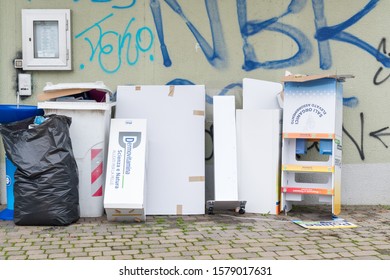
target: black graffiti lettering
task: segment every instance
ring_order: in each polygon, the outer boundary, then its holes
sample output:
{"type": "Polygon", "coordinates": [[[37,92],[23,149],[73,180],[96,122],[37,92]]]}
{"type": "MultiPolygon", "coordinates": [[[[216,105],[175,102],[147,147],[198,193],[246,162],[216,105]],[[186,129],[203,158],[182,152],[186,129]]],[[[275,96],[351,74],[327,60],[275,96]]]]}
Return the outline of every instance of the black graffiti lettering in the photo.
{"type": "MultiPolygon", "coordinates": [[[[374,76],[373,81],[374,85],[379,85],[385,82],[386,81],[390,78],[390,74],[383,78],[379,80],[379,77],[383,70],[383,69],[382,65],[377,71],[374,76]]],[[[381,52],[382,52],[386,55],[387,55],[386,42],[386,38],[382,38],[377,49],[377,51],[376,56],[378,61],[380,60],[378,59],[381,52]]],[[[390,54],[390,53],[388,54],[389,56],[390,54]]]]}
{"type": "Polygon", "coordinates": [[[389,127],[388,126],[383,128],[369,133],[369,135],[377,139],[387,148],[388,148],[388,147],[379,136],[390,136],[390,133],[380,133],[383,131],[389,129],[389,127]]]}
{"type": "Polygon", "coordinates": [[[361,111],[360,116],[361,130],[360,145],[360,146],[350,133],[345,129],[344,124],[342,128],[342,129],[345,134],[346,134],[348,138],[350,138],[353,143],[356,147],[362,160],[365,160],[364,147],[363,143],[364,139],[364,115],[361,111]]]}
{"type": "Polygon", "coordinates": [[[390,74],[386,76],[386,77],[379,81],[378,80],[379,75],[380,75],[383,70],[383,67],[380,67],[375,74],[373,80],[374,85],[379,85],[383,83],[390,78],[390,74]]]}
{"type": "Polygon", "coordinates": [[[213,124],[212,124],[209,129],[208,131],[206,128],[205,132],[207,136],[208,134],[211,140],[211,150],[210,155],[205,158],[206,161],[208,161],[212,159],[213,157],[213,145],[214,147],[213,140],[214,142],[213,137],[213,124]]]}

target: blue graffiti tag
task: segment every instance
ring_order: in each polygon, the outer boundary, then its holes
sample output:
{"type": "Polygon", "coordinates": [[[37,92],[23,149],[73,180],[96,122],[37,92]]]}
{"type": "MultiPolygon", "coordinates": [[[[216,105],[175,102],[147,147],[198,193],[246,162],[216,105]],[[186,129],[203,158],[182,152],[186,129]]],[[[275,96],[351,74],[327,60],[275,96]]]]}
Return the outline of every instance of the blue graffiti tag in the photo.
{"type": "MultiPolygon", "coordinates": [[[[123,6],[119,6],[115,5],[112,6],[113,9],[127,9],[133,7],[136,3],[137,0],[131,0],[131,3],[127,5],[123,6]]],[[[90,0],[91,2],[96,3],[105,3],[113,1],[111,0],[90,0]]],[[[81,0],[73,0],[73,2],[78,2],[81,0]]]]}
{"type": "MultiPolygon", "coordinates": [[[[311,59],[313,52],[313,47],[307,36],[300,30],[292,26],[279,22],[281,18],[300,13],[307,3],[307,0],[291,0],[286,10],[278,16],[263,20],[247,20],[247,0],[236,0],[237,8],[238,21],[243,42],[243,46],[244,62],[242,68],[247,71],[255,70],[259,68],[268,69],[279,69],[301,65],[305,63],[311,59]],[[249,42],[249,38],[265,31],[269,31],[282,34],[290,38],[296,44],[298,51],[292,56],[284,59],[267,61],[259,61],[256,55],[256,51],[253,45],[249,42]]],[[[344,31],[355,24],[377,6],[379,0],[371,0],[357,13],[342,23],[332,26],[328,26],[325,14],[324,0],[311,0],[314,14],[314,20],[316,32],[314,38],[317,41],[319,53],[319,67],[324,70],[330,69],[332,65],[332,57],[330,45],[330,39],[347,43],[364,50],[373,56],[386,67],[390,67],[390,58],[385,54],[378,52],[377,49],[353,35],[344,31]]],[[[223,30],[220,22],[218,9],[216,0],[205,0],[208,18],[210,23],[211,33],[213,40],[213,47],[211,47],[186,16],[176,0],[164,0],[173,11],[180,16],[189,28],[200,46],[210,64],[217,68],[223,68],[227,66],[226,55],[227,52],[224,46],[223,30]]],[[[172,65],[167,46],[165,42],[163,23],[160,4],[160,0],[150,0],[150,6],[153,16],[159,40],[164,66],[169,67],[172,65]]]]}
{"type": "Polygon", "coordinates": [[[243,42],[244,63],[242,67],[244,70],[249,71],[259,68],[270,69],[278,69],[295,66],[302,64],[309,60],[312,55],[312,46],[308,38],[299,30],[289,25],[278,22],[279,19],[288,15],[291,14],[299,13],[306,4],[306,0],[291,0],[291,1],[286,11],[281,15],[264,21],[256,20],[252,20],[248,21],[247,16],[247,0],[237,0],[237,11],[240,30],[243,42]],[[289,37],[297,44],[298,50],[292,57],[284,59],[263,62],[259,62],[256,56],[255,50],[252,44],[249,43],[248,38],[263,31],[270,31],[280,33],[289,37]]]}
{"type": "Polygon", "coordinates": [[[136,0],[132,0],[132,1],[129,5],[123,6],[115,6],[117,5],[112,6],[112,8],[117,9],[127,9],[132,7],[136,4],[136,0]]]}
{"type": "Polygon", "coordinates": [[[318,46],[320,57],[320,65],[321,69],[329,69],[332,65],[330,45],[329,44],[329,40],[335,40],[351,44],[365,51],[373,56],[386,67],[390,67],[390,58],[386,55],[378,52],[376,48],[370,45],[366,42],[351,34],[344,31],[347,28],[355,24],[375,8],[379,1],[380,0],[370,0],[368,4],[354,15],[342,23],[332,26],[327,26],[326,19],[324,13],[324,0],[312,0],[312,3],[315,17],[316,29],[315,37],[318,42],[318,46]]]}
{"type": "Polygon", "coordinates": [[[343,105],[346,107],[354,108],[358,106],[359,102],[358,98],[356,97],[349,97],[347,98],[343,98],[343,105]]]}
{"type": "MultiPolygon", "coordinates": [[[[210,25],[213,47],[212,47],[189,20],[184,13],[181,7],[176,0],[164,0],[173,11],[181,17],[192,33],[209,63],[214,67],[221,69],[226,68],[227,64],[226,44],[223,35],[222,25],[221,24],[219,14],[218,5],[216,0],[205,0],[205,4],[210,25]]],[[[160,40],[160,46],[164,62],[164,66],[168,67],[172,65],[164,38],[162,17],[161,13],[160,0],[150,0],[150,6],[153,16],[159,40],[160,40]]]]}
{"type": "MultiPolygon", "coordinates": [[[[114,16],[115,14],[111,13],[91,26],[79,33],[74,37],[77,39],[83,37],[85,41],[87,41],[91,49],[91,54],[89,58],[90,62],[97,60],[101,69],[107,73],[115,73],[121,68],[123,57],[124,57],[127,64],[131,66],[136,64],[139,58],[140,52],[145,53],[149,51],[153,46],[154,38],[152,31],[147,27],[139,28],[135,33],[135,38],[130,30],[132,24],[135,20],[135,18],[130,19],[122,35],[113,30],[103,31],[102,25],[105,21],[114,16]],[[92,30],[96,30],[98,33],[96,42],[94,43],[88,35],[91,34],[92,30]],[[113,42],[117,42],[116,47],[115,45],[108,43],[111,38],[113,42]],[[107,64],[113,65],[111,69],[107,64]]],[[[79,69],[84,69],[85,65],[81,64],[79,69]]],[[[153,56],[151,55],[149,59],[153,61],[153,56]]]]}

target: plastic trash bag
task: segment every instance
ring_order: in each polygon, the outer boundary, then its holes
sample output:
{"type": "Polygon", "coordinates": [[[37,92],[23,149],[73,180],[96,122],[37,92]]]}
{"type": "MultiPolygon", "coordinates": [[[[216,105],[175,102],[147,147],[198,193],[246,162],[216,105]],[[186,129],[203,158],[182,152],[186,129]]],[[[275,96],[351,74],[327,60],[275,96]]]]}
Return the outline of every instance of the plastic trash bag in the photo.
{"type": "Polygon", "coordinates": [[[34,117],[7,124],[0,124],[0,129],[6,154],[16,167],[14,189],[14,222],[18,225],[48,225],[53,226],[70,224],[77,221],[80,217],[79,210],[79,198],[78,187],[79,181],[77,164],[73,154],[71,139],[69,135],[69,128],[71,124],[71,118],[59,115],[48,115],[43,123],[29,127],[34,121],[34,117]]]}

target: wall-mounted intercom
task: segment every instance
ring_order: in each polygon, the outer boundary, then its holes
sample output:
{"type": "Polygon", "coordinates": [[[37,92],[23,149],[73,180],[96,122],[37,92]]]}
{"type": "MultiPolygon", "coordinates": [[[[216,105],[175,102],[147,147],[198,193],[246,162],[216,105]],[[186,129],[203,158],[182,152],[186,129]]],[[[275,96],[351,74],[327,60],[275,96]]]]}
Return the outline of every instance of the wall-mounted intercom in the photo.
{"type": "Polygon", "coordinates": [[[23,73],[19,73],[18,76],[18,91],[20,96],[31,96],[32,89],[31,80],[31,74],[23,73]]]}

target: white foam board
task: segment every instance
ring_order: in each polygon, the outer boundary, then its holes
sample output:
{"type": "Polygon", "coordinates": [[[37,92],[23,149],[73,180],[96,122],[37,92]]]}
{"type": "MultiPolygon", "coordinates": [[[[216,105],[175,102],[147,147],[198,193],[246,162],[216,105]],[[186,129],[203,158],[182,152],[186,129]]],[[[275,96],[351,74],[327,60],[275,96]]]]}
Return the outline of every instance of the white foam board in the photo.
{"type": "Polygon", "coordinates": [[[274,82],[245,78],[243,80],[243,109],[280,109],[278,98],[278,94],[282,92],[283,88],[282,84],[274,82]]]}
{"type": "Polygon", "coordinates": [[[220,201],[233,201],[238,200],[237,169],[237,158],[236,135],[235,104],[235,96],[214,96],[213,99],[214,136],[213,140],[214,148],[214,160],[215,200],[220,201]]]}
{"type": "Polygon", "coordinates": [[[245,209],[247,213],[274,214],[278,214],[280,206],[280,165],[281,109],[274,109],[272,110],[237,110],[237,140],[238,162],[238,184],[239,200],[246,200],[247,202],[245,209]]]}
{"type": "Polygon", "coordinates": [[[117,86],[117,97],[116,118],[144,118],[148,120],[148,152],[149,150],[147,177],[148,190],[146,201],[146,215],[182,215],[205,214],[205,117],[205,89],[203,85],[180,86],[147,86],[117,86]]]}
{"type": "Polygon", "coordinates": [[[146,176],[145,172],[146,164],[147,134],[147,119],[112,119],[111,122],[107,163],[106,178],[104,197],[104,207],[109,221],[145,221],[145,193],[146,187],[145,182],[146,176]]]}

